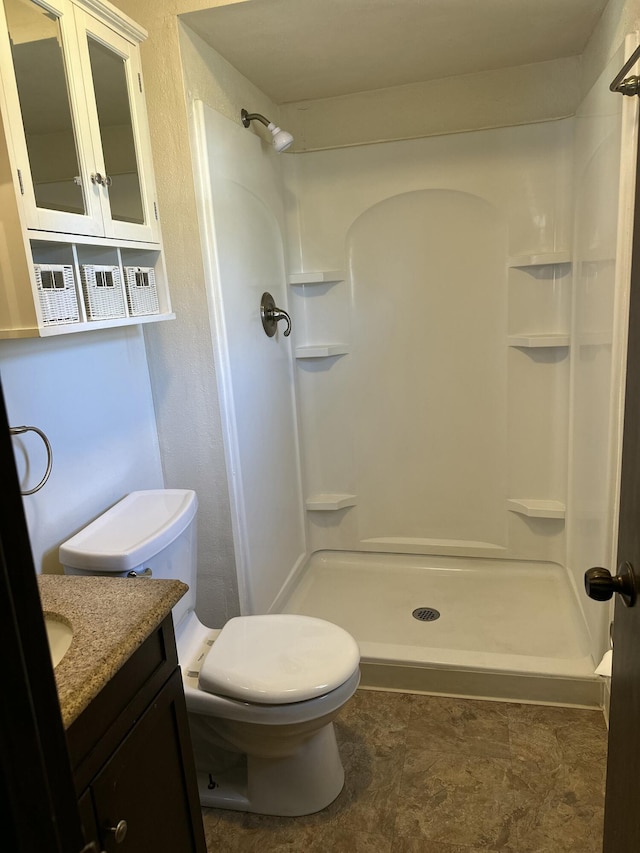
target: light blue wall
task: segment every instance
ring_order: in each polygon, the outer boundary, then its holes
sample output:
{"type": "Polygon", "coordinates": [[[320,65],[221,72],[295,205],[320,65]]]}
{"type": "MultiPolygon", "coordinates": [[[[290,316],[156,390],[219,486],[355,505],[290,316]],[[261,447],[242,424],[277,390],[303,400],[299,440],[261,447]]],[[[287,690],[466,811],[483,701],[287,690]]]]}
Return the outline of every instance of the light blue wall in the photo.
{"type": "MultiPolygon", "coordinates": [[[[163,487],[163,479],[143,335],[139,326],[37,339],[0,341],[0,373],[11,426],[35,425],[47,434],[53,447],[54,465],[50,479],[39,493],[23,498],[37,572],[60,572],[57,554],[59,544],[131,490],[163,487]]],[[[40,439],[32,433],[13,439],[22,488],[29,488],[36,484],[42,475],[46,461],[40,439]]]]}

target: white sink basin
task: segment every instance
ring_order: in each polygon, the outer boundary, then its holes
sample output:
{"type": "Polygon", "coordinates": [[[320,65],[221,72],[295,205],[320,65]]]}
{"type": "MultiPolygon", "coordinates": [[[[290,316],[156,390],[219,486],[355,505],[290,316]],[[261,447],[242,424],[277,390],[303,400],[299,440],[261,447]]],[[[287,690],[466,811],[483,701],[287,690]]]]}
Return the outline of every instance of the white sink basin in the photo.
{"type": "Polygon", "coordinates": [[[45,624],[52,661],[54,669],[62,659],[67,651],[73,639],[73,628],[65,622],[61,621],[57,616],[45,613],[45,624]]]}

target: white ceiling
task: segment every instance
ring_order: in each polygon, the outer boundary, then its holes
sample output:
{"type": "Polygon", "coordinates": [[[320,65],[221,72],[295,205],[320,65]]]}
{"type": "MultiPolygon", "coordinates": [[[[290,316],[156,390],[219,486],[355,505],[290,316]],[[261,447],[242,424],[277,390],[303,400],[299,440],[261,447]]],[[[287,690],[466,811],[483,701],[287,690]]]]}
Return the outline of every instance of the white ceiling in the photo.
{"type": "Polygon", "coordinates": [[[581,53],[608,0],[248,0],[184,15],[183,20],[210,45],[277,103],[323,98],[474,72],[527,64],[581,53]]]}

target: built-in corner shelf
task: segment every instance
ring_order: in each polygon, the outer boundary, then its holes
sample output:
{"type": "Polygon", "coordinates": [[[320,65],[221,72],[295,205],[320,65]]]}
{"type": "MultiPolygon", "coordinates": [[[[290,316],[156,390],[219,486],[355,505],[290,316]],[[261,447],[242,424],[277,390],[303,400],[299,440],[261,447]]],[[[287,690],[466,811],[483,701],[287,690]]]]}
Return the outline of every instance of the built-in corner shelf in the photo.
{"type": "Polygon", "coordinates": [[[613,341],[612,331],[609,328],[608,330],[596,331],[585,331],[579,334],[578,342],[581,347],[611,345],[613,341]]]}
{"type": "Polygon", "coordinates": [[[519,335],[510,335],[508,338],[508,345],[512,347],[525,348],[541,348],[568,347],[570,342],[569,334],[521,334],[519,335]]]}
{"type": "Polygon", "coordinates": [[[603,267],[615,265],[616,261],[615,256],[607,255],[603,255],[601,251],[593,250],[587,250],[579,260],[581,264],[585,264],[594,265],[599,267],[603,267]]]}
{"type": "Polygon", "coordinates": [[[347,345],[341,344],[320,344],[316,345],[301,346],[295,348],[295,355],[296,359],[312,359],[325,358],[344,355],[349,353],[350,349],[347,345]]]}
{"type": "Polygon", "coordinates": [[[512,498],[507,500],[507,510],[529,517],[553,519],[564,519],[566,507],[564,503],[554,500],[545,500],[525,498],[512,498]]]}
{"type": "Polygon", "coordinates": [[[307,510],[314,511],[335,511],[356,505],[357,499],[357,495],[338,493],[320,493],[309,496],[305,501],[305,506],[307,510]]]}
{"type": "Polygon", "coordinates": [[[341,282],[345,279],[345,275],[344,271],[338,270],[328,270],[326,271],[321,271],[294,273],[289,275],[288,280],[290,285],[313,285],[335,283],[341,282]]]}
{"type": "Polygon", "coordinates": [[[552,265],[567,264],[571,263],[571,253],[568,251],[557,251],[559,252],[541,253],[509,257],[508,262],[508,266],[514,268],[532,267],[552,265]]]}

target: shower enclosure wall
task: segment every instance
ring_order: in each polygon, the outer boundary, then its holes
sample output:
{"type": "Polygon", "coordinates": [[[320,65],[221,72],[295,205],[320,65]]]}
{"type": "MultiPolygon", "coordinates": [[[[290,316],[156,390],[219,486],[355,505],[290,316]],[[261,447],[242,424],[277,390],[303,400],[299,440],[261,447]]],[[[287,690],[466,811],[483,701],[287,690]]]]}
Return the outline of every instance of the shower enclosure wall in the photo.
{"type": "Polygon", "coordinates": [[[360,641],[368,683],[400,688],[598,705],[602,688],[593,666],[607,646],[608,610],[585,599],[580,578],[589,565],[614,559],[618,467],[636,105],[624,104],[605,89],[622,60],[621,52],[588,95],[576,117],[553,122],[299,154],[276,156],[258,136],[199,101],[194,104],[193,134],[197,184],[218,356],[242,605],[246,612],[284,611],[311,613],[344,625],[360,641]],[[266,289],[293,315],[292,339],[265,337],[260,325],[258,302],[266,289]],[[428,608],[441,614],[435,621],[413,619],[412,610],[428,608]]]}

